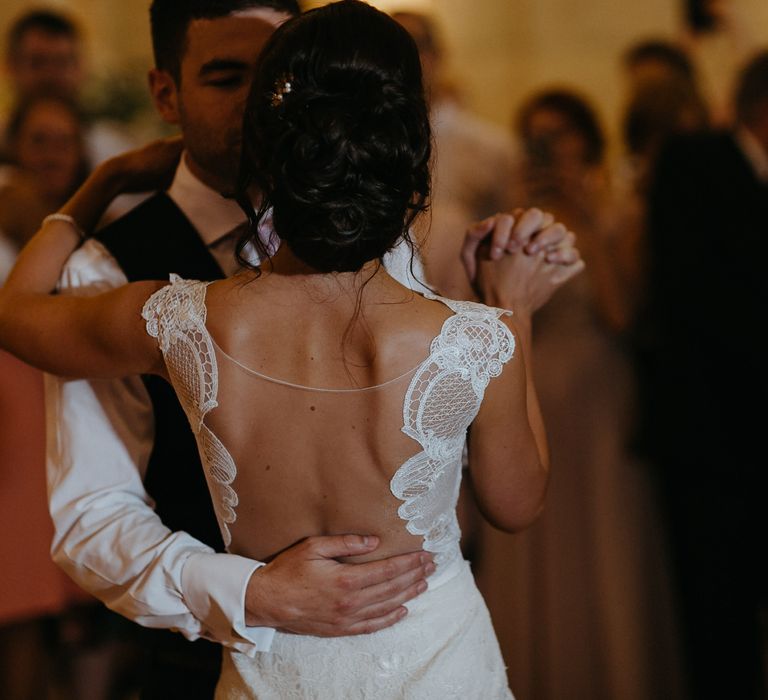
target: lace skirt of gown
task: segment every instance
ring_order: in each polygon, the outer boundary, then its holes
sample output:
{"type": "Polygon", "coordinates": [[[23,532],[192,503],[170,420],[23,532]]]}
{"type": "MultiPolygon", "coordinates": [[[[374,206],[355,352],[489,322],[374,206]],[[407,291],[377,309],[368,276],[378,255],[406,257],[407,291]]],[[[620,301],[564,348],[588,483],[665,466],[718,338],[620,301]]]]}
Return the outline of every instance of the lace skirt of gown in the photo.
{"type": "Polygon", "coordinates": [[[508,688],[505,669],[487,609],[466,562],[457,560],[435,575],[427,592],[408,604],[409,614],[394,626],[369,635],[333,638],[324,638],[276,633],[270,652],[258,652],[254,658],[238,652],[225,652],[222,672],[215,699],[304,700],[374,699],[379,700],[514,700],[508,688]]]}

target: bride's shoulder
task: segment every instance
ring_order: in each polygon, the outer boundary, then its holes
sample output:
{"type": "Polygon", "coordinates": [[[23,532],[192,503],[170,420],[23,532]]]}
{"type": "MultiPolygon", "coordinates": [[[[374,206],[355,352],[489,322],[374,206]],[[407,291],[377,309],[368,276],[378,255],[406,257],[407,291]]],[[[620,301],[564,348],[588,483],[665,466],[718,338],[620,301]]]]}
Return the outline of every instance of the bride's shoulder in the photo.
{"type": "Polygon", "coordinates": [[[163,284],[159,282],[155,284],[160,286],[149,297],[144,307],[144,314],[146,319],[146,313],[155,313],[177,307],[182,306],[203,307],[207,286],[211,283],[198,280],[186,279],[171,273],[167,283],[163,284]]]}
{"type": "Polygon", "coordinates": [[[489,306],[475,301],[455,300],[429,293],[423,295],[426,300],[442,306],[450,311],[433,343],[435,347],[458,350],[463,354],[467,352],[476,359],[485,354],[496,355],[503,363],[511,359],[515,348],[515,327],[510,310],[489,306]]]}
{"type": "Polygon", "coordinates": [[[141,315],[147,324],[147,329],[150,334],[156,337],[163,326],[171,327],[182,321],[188,323],[198,319],[204,320],[205,314],[205,300],[206,290],[209,283],[197,280],[188,280],[172,273],[167,283],[157,288],[157,282],[154,286],[156,290],[149,297],[144,304],[141,315]]]}
{"type": "Polygon", "coordinates": [[[477,302],[451,299],[429,292],[415,295],[414,312],[407,321],[404,314],[400,318],[411,328],[411,332],[430,339],[433,345],[446,348],[457,345],[479,347],[489,341],[494,345],[514,345],[514,326],[511,318],[512,312],[504,309],[492,307],[477,302]]]}
{"type": "Polygon", "coordinates": [[[269,300],[274,297],[274,292],[265,281],[266,276],[255,275],[249,272],[242,272],[233,276],[218,280],[208,284],[206,292],[206,304],[210,312],[229,310],[230,312],[242,314],[246,313],[247,309],[257,310],[262,317],[269,308],[269,300]]]}
{"type": "Polygon", "coordinates": [[[172,272],[167,281],[159,281],[155,282],[156,290],[149,299],[162,299],[174,296],[182,296],[190,294],[195,294],[205,290],[210,283],[204,281],[184,278],[172,272]]]}
{"type": "Polygon", "coordinates": [[[454,314],[479,318],[483,317],[500,319],[506,317],[511,317],[514,313],[510,310],[486,305],[480,302],[454,299],[449,298],[430,292],[424,292],[420,293],[424,300],[449,308],[454,314]]]}

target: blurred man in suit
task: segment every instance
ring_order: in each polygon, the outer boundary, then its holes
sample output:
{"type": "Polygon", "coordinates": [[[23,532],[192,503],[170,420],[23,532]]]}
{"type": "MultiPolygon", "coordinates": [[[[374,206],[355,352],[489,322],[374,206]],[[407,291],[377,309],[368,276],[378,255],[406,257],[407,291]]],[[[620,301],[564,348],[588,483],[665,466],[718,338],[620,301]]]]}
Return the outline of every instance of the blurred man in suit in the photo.
{"type": "Polygon", "coordinates": [[[692,697],[765,698],[760,616],[767,600],[763,558],[766,545],[766,472],[762,432],[765,428],[768,374],[760,339],[766,309],[768,281],[763,264],[768,256],[768,51],[751,60],[741,75],[735,98],[737,121],[732,131],[686,136],[669,143],[660,158],[651,191],[649,217],[650,286],[647,319],[650,336],[645,434],[652,459],[657,463],[680,593],[679,599],[692,697]]]}

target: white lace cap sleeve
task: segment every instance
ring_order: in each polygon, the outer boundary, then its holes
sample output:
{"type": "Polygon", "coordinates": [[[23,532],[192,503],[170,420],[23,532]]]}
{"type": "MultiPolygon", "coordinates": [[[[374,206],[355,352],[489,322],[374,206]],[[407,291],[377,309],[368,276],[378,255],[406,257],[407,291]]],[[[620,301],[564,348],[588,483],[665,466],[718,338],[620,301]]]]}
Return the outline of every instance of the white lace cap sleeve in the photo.
{"type": "Polygon", "coordinates": [[[399,509],[399,515],[407,522],[407,531],[424,537],[424,549],[435,553],[435,564],[444,566],[460,554],[459,545],[460,532],[455,513],[460,484],[462,455],[468,427],[477,415],[486,389],[491,379],[501,374],[503,366],[514,355],[515,341],[510,329],[499,318],[512,313],[474,303],[447,300],[431,295],[424,295],[444,303],[456,313],[446,320],[440,333],[432,342],[429,356],[417,370],[406,392],[403,410],[403,432],[421,445],[423,450],[410,459],[397,471],[390,484],[391,492],[404,502],[399,509]]]}
{"type": "Polygon", "coordinates": [[[173,386],[188,418],[198,446],[206,478],[225,545],[230,546],[231,536],[228,525],[236,520],[237,495],[231,485],[236,477],[236,468],[231,456],[221,442],[204,424],[205,415],[218,405],[218,367],[213,343],[205,325],[206,317],[205,298],[208,282],[186,280],[171,274],[170,284],[154,293],[145,304],[142,312],[148,334],[157,339],[173,386]]]}
{"type": "Polygon", "coordinates": [[[206,290],[209,283],[184,279],[171,274],[170,284],[154,293],[143,306],[142,315],[146,322],[147,333],[157,340],[181,402],[196,433],[206,413],[216,406],[217,384],[217,368],[213,345],[205,327],[206,314],[205,299],[206,290]]]}

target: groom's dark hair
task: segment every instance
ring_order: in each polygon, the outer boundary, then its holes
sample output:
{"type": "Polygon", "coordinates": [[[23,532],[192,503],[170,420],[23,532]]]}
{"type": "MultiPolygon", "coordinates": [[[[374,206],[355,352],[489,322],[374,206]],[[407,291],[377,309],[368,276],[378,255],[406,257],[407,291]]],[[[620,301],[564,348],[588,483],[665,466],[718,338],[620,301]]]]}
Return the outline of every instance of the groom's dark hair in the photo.
{"type": "Polygon", "coordinates": [[[186,49],[187,32],[190,22],[199,19],[217,19],[242,11],[258,8],[268,8],[294,16],[301,12],[297,0],[153,0],[150,9],[151,32],[156,68],[170,72],[177,84],[180,79],[182,57],[186,49]]]}

